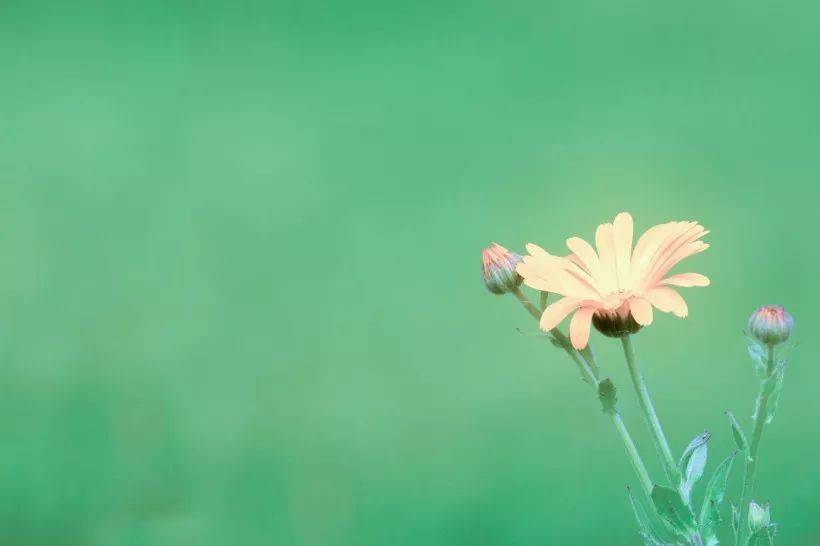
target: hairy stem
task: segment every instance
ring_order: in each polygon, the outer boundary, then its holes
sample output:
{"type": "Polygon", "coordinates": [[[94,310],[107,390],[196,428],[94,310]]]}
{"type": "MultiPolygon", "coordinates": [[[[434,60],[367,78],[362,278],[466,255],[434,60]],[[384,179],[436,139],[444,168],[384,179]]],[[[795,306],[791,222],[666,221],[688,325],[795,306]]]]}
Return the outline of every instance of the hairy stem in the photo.
{"type": "Polygon", "coordinates": [[[638,367],[631,338],[629,334],[621,339],[631,379],[637,394],[642,411],[652,434],[653,440],[663,464],[664,469],[671,486],[677,487],[680,477],[673,457],[653,404],[644,378],[638,367]]]}
{"type": "Polygon", "coordinates": [[[744,544],[749,530],[747,519],[750,499],[754,491],[754,484],[758,460],[758,455],[763,429],[765,425],[767,407],[769,400],[769,395],[764,393],[763,385],[765,381],[769,380],[774,372],[775,362],[773,345],[769,345],[767,355],[767,374],[761,381],[761,386],[757,400],[757,410],[755,418],[755,426],[746,463],[740,501],[740,513],[739,530],[736,537],[736,545],[744,544]]]}

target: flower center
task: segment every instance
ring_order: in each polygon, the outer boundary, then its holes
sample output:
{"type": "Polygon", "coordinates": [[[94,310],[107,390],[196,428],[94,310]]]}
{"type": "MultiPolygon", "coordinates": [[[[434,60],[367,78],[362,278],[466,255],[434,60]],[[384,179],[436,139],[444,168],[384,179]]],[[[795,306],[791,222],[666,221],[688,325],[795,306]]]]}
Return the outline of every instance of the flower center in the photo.
{"type": "Polygon", "coordinates": [[[621,307],[625,301],[631,297],[632,293],[631,291],[621,288],[606,295],[602,302],[606,310],[615,310],[621,307]]]}

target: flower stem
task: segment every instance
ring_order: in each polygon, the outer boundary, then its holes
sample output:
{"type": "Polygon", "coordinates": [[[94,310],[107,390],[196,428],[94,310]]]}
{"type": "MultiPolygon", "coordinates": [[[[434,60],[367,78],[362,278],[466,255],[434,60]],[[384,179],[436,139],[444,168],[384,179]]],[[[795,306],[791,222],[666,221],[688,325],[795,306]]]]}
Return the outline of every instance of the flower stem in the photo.
{"type": "Polygon", "coordinates": [[[615,412],[610,415],[612,421],[621,437],[632,465],[641,482],[642,489],[649,499],[650,498],[653,487],[653,482],[629,433],[619,413],[615,412]]]}
{"type": "Polygon", "coordinates": [[[663,463],[664,470],[671,485],[676,488],[679,478],[679,473],[653,404],[645,381],[642,374],[638,368],[631,337],[628,335],[621,338],[630,375],[632,382],[638,396],[639,402],[652,435],[656,448],[663,463]]]}
{"type": "MultiPolygon", "coordinates": [[[[570,341],[564,333],[556,328],[550,331],[554,339],[574,362],[581,373],[582,378],[598,394],[599,374],[593,351],[588,347],[580,352],[575,350],[570,341]]],[[[653,487],[652,480],[629,432],[619,413],[616,411],[609,414],[612,421],[625,447],[631,463],[641,483],[642,489],[649,498],[653,487]]],[[[525,308],[536,320],[540,320],[541,312],[534,306],[520,289],[514,289],[513,293],[525,308]]]]}
{"type": "Polygon", "coordinates": [[[750,498],[754,490],[754,484],[758,459],[758,453],[764,426],[766,422],[766,413],[770,395],[764,394],[763,383],[771,378],[775,367],[774,346],[769,344],[767,355],[767,374],[761,381],[761,388],[757,400],[757,409],[755,417],[755,426],[747,460],[745,467],[744,477],[740,500],[740,511],[739,530],[736,537],[736,544],[743,544],[748,531],[748,525],[747,521],[750,498]]]}
{"type": "Polygon", "coordinates": [[[512,290],[512,292],[524,307],[535,319],[540,321],[541,315],[542,313],[535,307],[521,290],[520,288],[516,288],[512,290]]]}

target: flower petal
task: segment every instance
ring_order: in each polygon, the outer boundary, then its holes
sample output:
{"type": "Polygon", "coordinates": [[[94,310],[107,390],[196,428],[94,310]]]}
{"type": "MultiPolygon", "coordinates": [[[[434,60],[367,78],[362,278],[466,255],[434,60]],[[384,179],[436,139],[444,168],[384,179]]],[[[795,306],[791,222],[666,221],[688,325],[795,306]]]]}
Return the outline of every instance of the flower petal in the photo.
{"type": "Polygon", "coordinates": [[[534,256],[544,255],[551,256],[550,254],[541,247],[533,243],[527,243],[525,246],[527,252],[534,256]]]}
{"type": "Polygon", "coordinates": [[[570,251],[577,257],[581,264],[591,276],[595,277],[599,274],[600,268],[600,262],[598,256],[593,248],[588,242],[581,238],[577,237],[572,237],[566,240],[566,244],[570,251]]]}
{"type": "Polygon", "coordinates": [[[643,326],[646,326],[651,324],[653,320],[653,312],[651,303],[647,300],[640,297],[632,297],[629,301],[630,312],[637,323],[643,326]]]}
{"type": "Polygon", "coordinates": [[[683,273],[679,274],[673,275],[661,281],[661,284],[683,287],[704,287],[709,285],[710,281],[708,277],[697,273],[683,273]]]}
{"type": "Polygon", "coordinates": [[[581,301],[575,298],[564,297],[550,305],[545,309],[541,317],[539,325],[542,330],[547,331],[554,329],[564,318],[581,305],[581,301]]]}
{"type": "Polygon", "coordinates": [[[636,285],[637,289],[645,289],[653,287],[659,278],[658,272],[669,256],[686,243],[692,234],[697,232],[698,224],[694,222],[672,222],[647,246],[646,255],[642,261],[643,265],[641,272],[641,277],[636,285]]]}
{"type": "Polygon", "coordinates": [[[688,243],[680,248],[661,265],[659,265],[648,279],[647,288],[659,283],[662,278],[678,263],[684,259],[708,249],[710,245],[702,241],[697,240],[688,243]]]}
{"type": "Polygon", "coordinates": [[[596,231],[595,238],[601,269],[600,275],[598,279],[599,285],[604,293],[612,292],[618,290],[618,282],[616,266],[614,238],[613,231],[613,224],[600,224],[596,231]]]}
{"type": "Polygon", "coordinates": [[[641,267],[645,266],[649,256],[648,255],[650,250],[655,247],[657,240],[662,237],[663,232],[668,229],[671,223],[659,224],[652,227],[642,234],[635,246],[632,256],[632,264],[633,268],[641,267]]]}
{"type": "Polygon", "coordinates": [[[571,342],[574,348],[580,350],[587,346],[590,335],[592,317],[595,311],[595,307],[582,307],[576,311],[571,320],[569,329],[571,342]]]}
{"type": "Polygon", "coordinates": [[[630,266],[632,249],[633,233],[633,220],[631,215],[627,212],[622,212],[616,216],[613,222],[613,235],[615,250],[616,265],[621,288],[627,288],[631,286],[630,281],[630,266]]]}
{"type": "Polygon", "coordinates": [[[666,286],[660,286],[650,290],[645,293],[645,297],[656,307],[663,312],[671,312],[677,316],[683,318],[688,315],[688,307],[685,301],[676,290],[666,286]]]}
{"type": "Polygon", "coordinates": [[[524,279],[525,284],[535,289],[545,291],[562,293],[561,290],[562,286],[561,279],[565,274],[562,269],[563,265],[563,258],[549,255],[547,252],[533,244],[528,244],[526,249],[533,254],[523,256],[522,261],[517,265],[516,270],[524,279]]]}

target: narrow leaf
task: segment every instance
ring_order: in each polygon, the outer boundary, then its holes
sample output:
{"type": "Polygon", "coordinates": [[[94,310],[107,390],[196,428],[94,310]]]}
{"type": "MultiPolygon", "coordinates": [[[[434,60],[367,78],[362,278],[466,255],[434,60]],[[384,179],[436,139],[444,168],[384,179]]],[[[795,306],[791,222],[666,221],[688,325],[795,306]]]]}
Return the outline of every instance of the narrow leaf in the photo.
{"type": "Polygon", "coordinates": [[[696,531],[693,513],[683,500],[679,492],[664,486],[655,485],[652,491],[651,496],[653,502],[658,513],[676,532],[685,537],[690,538],[696,531]]]}
{"type": "Polygon", "coordinates": [[[731,525],[735,539],[737,539],[739,535],[740,529],[739,523],[740,519],[740,511],[738,507],[734,503],[730,503],[731,507],[731,525]]]}
{"type": "Polygon", "coordinates": [[[682,474],[685,473],[686,467],[688,464],[689,460],[694,452],[708,441],[711,435],[708,431],[704,431],[704,432],[695,437],[687,446],[684,451],[679,462],[679,470],[682,474]]]}
{"type": "Polygon", "coordinates": [[[629,500],[634,514],[639,526],[639,535],[643,538],[645,546],[665,546],[663,542],[658,538],[653,530],[650,518],[643,506],[635,499],[632,493],[631,488],[627,488],[629,500]]]}
{"type": "Polygon", "coordinates": [[[781,380],[780,374],[776,374],[761,381],[760,396],[765,396],[767,397],[772,395],[781,380]]]}
{"type": "Polygon", "coordinates": [[[679,464],[679,469],[682,477],[680,487],[680,492],[684,502],[689,506],[692,488],[697,481],[702,475],[707,461],[707,443],[711,435],[707,430],[693,439],[684,451],[679,464]]]}
{"type": "Polygon", "coordinates": [[[766,351],[754,340],[748,347],[748,351],[750,356],[754,362],[759,377],[764,378],[767,371],[767,363],[766,365],[767,358],[766,351]]]}
{"type": "Polygon", "coordinates": [[[752,341],[748,347],[748,352],[750,357],[755,361],[765,364],[766,358],[766,352],[762,346],[755,340],[748,338],[752,341]]]}
{"type": "MultiPolygon", "coordinates": [[[[748,542],[748,546],[774,546],[774,532],[769,528],[764,528],[751,535],[748,542]]],[[[774,527],[773,525],[769,527],[774,527]]]]}
{"type": "Polygon", "coordinates": [[[749,450],[749,445],[741,427],[732,413],[727,410],[725,413],[729,420],[733,437],[736,445],[741,452],[748,458],[749,450]]]}
{"type": "Polygon", "coordinates": [[[598,389],[599,398],[601,402],[603,411],[611,416],[617,412],[617,394],[613,383],[609,377],[599,382],[598,389]]]}
{"type": "Polygon", "coordinates": [[[731,509],[732,515],[731,524],[734,535],[737,540],[740,529],[740,524],[739,526],[740,518],[740,511],[738,507],[733,503],[731,503],[731,509]]]}
{"type": "Polygon", "coordinates": [[[714,535],[716,526],[721,520],[719,508],[724,499],[726,490],[728,477],[735,457],[737,452],[735,452],[721,462],[715,470],[708,482],[703,502],[698,520],[700,524],[701,531],[707,535],[714,535]]]}
{"type": "Polygon", "coordinates": [[[784,372],[782,369],[776,376],[775,386],[772,391],[766,410],[765,423],[768,424],[772,421],[778,405],[780,396],[782,389],[784,376],[784,372]]]}

